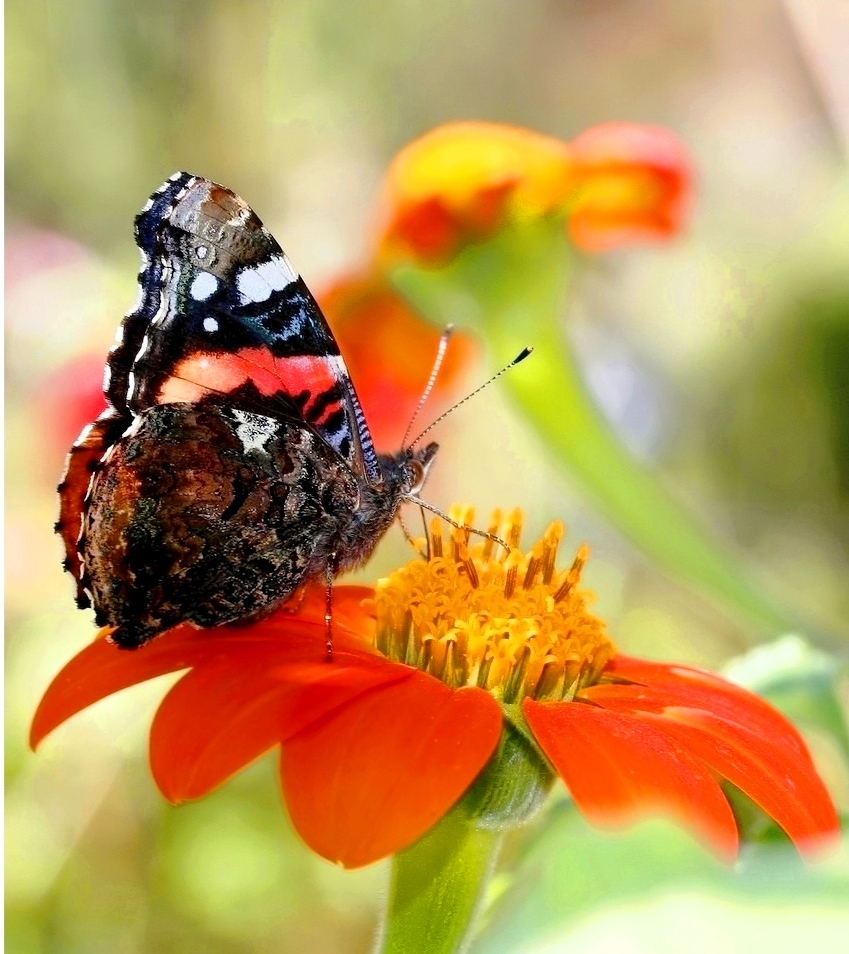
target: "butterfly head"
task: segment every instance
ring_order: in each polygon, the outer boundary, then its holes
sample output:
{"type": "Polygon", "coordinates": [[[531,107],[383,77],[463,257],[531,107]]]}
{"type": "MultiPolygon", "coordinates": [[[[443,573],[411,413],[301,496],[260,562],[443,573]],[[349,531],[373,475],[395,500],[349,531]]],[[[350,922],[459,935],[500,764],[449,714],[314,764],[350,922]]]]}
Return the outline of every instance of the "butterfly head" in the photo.
{"type": "Polygon", "coordinates": [[[394,455],[381,455],[380,460],[381,468],[386,484],[397,489],[401,497],[417,497],[424,485],[431,465],[439,447],[438,443],[432,442],[421,448],[406,448],[394,455]]]}
{"type": "Polygon", "coordinates": [[[431,464],[440,446],[435,442],[431,442],[421,449],[408,449],[404,453],[407,458],[404,468],[404,485],[406,493],[416,497],[424,486],[431,464]]]}

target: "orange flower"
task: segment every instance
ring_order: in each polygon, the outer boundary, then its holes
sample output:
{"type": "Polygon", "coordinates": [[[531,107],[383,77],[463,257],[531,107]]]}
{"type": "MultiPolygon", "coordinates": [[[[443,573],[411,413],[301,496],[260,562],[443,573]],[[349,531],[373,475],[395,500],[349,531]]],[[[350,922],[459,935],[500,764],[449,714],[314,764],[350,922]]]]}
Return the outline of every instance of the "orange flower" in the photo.
{"type": "MultiPolygon", "coordinates": [[[[376,275],[362,274],[343,277],[317,298],[335,334],[357,389],[375,444],[381,449],[397,449],[421,396],[436,354],[440,333],[424,322],[391,288],[385,281],[376,275]]],[[[437,403],[449,394],[465,366],[471,361],[474,347],[468,336],[454,333],[434,388],[433,397],[437,403]]]]}
{"type": "Polygon", "coordinates": [[[563,526],[554,523],[527,554],[519,550],[520,516],[514,513],[501,531],[511,547],[507,553],[489,540],[470,549],[468,533],[454,530],[446,541],[435,521],[427,559],[414,561],[371,588],[341,586],[334,591],[334,657],[325,660],[322,592],[310,592],[295,612],[280,611],[260,623],[202,631],[183,624],[136,652],[124,652],[100,638],[81,652],[58,674],[39,705],[30,734],[33,747],[66,718],[112,692],[166,672],[189,669],[162,701],[150,731],[152,775],[165,796],[174,803],[203,796],[270,748],[280,745],[283,794],[294,825],[311,849],[350,868],[373,862],[414,842],[461,798],[492,759],[507,724],[525,726],[520,737],[549,776],[560,775],[580,810],[595,824],[616,826],[648,813],[668,813],[686,825],[726,859],[735,856],[738,838],[734,817],[718,781],[727,778],[772,816],[802,849],[837,833],[837,815],[800,736],[781,715],[755,696],[701,669],[641,661],[617,654],[600,621],[587,610],[588,595],[578,587],[586,548],[564,572],[554,566],[563,526]]]}
{"type": "Polygon", "coordinates": [[[560,141],[518,128],[481,122],[461,122],[438,127],[404,148],[393,160],[386,177],[385,200],[390,214],[383,241],[384,250],[404,250],[426,260],[448,258],[463,242],[486,237],[498,227],[507,214],[536,217],[562,205],[573,182],[568,147],[560,141]]]}
{"type": "Polygon", "coordinates": [[[50,451],[60,460],[85,425],[96,419],[107,407],[103,391],[103,355],[85,354],[69,360],[52,371],[40,382],[36,394],[36,407],[50,451]]]}
{"type": "Polygon", "coordinates": [[[384,189],[385,220],[380,249],[388,257],[410,257],[430,264],[447,260],[465,243],[483,240],[505,224],[517,224],[552,213],[570,216],[570,235],[578,246],[592,252],[626,242],[667,236],[680,227],[689,187],[689,163],[684,148],[672,134],[660,128],[617,123],[591,128],[570,144],[520,128],[481,122],[461,122],[438,127],[402,149],[389,168],[384,189]]]}
{"type": "Polygon", "coordinates": [[[570,144],[577,186],[571,204],[568,223],[571,239],[583,250],[594,252],[624,244],[668,238],[680,230],[688,207],[692,191],[692,175],[687,151],[676,137],[663,128],[622,123],[609,123],[588,129],[570,144]]]}

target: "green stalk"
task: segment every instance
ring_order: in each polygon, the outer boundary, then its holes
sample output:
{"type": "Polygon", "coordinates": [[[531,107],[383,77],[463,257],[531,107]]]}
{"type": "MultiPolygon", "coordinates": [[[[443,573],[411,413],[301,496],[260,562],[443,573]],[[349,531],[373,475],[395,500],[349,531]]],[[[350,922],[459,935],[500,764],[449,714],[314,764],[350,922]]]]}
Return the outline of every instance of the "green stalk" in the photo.
{"type": "Polygon", "coordinates": [[[502,837],[501,831],[476,827],[462,808],[458,807],[414,845],[396,855],[393,860],[388,906],[384,925],[375,950],[381,954],[456,954],[466,950],[473,934],[476,918],[497,857],[502,837]]]}
{"type": "Polygon", "coordinates": [[[393,282],[423,315],[438,326],[448,322],[479,328],[499,365],[507,362],[529,343],[536,348],[533,358],[506,376],[503,382],[537,430],[547,450],[565,466],[572,478],[617,528],[672,574],[705,590],[774,631],[792,627],[790,616],[750,581],[737,560],[665,491],[659,475],[633,457],[604,419],[588,395],[558,320],[569,286],[571,252],[560,221],[545,221],[503,233],[488,242],[466,248],[445,268],[429,269],[407,266],[393,272],[393,282]]]}

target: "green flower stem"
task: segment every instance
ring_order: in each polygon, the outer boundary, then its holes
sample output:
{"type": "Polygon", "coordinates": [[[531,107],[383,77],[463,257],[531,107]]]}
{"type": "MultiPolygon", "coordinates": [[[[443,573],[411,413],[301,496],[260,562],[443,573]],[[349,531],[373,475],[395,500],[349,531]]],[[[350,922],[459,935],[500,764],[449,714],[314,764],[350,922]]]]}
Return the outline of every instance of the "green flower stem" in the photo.
{"type": "Polygon", "coordinates": [[[507,362],[529,343],[535,347],[534,357],[505,377],[504,382],[541,437],[545,446],[567,469],[573,479],[620,530],[671,573],[711,593],[770,628],[783,630],[792,625],[789,615],[751,584],[739,565],[664,489],[658,474],[635,459],[610,428],[587,393],[558,321],[568,291],[571,253],[560,221],[546,221],[503,232],[491,241],[464,249],[448,266],[434,270],[408,266],[396,270],[391,277],[400,290],[426,318],[440,326],[449,321],[479,328],[499,365],[507,362]]]}
{"type": "Polygon", "coordinates": [[[478,912],[496,860],[502,836],[500,831],[476,827],[462,808],[458,806],[418,842],[395,856],[393,862],[387,914],[377,951],[383,954],[457,954],[468,948],[478,912]]]}

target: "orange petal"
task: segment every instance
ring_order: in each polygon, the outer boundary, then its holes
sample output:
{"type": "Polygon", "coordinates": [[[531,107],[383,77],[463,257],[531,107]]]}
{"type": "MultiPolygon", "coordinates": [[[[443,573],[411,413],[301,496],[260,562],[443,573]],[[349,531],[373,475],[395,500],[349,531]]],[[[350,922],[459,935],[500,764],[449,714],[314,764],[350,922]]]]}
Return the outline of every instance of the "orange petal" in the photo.
{"type": "MultiPolygon", "coordinates": [[[[70,660],[53,680],[39,703],[30,731],[30,744],[34,749],[47,734],[73,715],[112,693],[169,672],[175,672],[215,658],[235,658],[251,644],[257,642],[274,647],[279,654],[293,653],[303,647],[320,657],[324,655],[323,602],[319,618],[316,596],[307,596],[303,610],[310,615],[305,620],[282,609],[263,621],[243,626],[227,626],[203,630],[187,624],[176,627],[137,650],[121,650],[103,638],[98,638],[70,660]]],[[[337,647],[369,654],[369,648],[357,635],[342,626],[342,622],[358,622],[369,619],[359,605],[362,595],[372,595],[372,590],[340,587],[333,591],[339,594],[334,611],[334,639],[337,647]]]]}
{"type": "Polygon", "coordinates": [[[527,218],[542,215],[563,205],[572,183],[569,149],[565,143],[522,128],[482,122],[459,122],[438,127],[407,146],[396,156],[387,174],[385,189],[386,220],[381,250],[427,260],[444,258],[453,253],[462,241],[485,239],[507,217],[527,218]]]}
{"type": "Polygon", "coordinates": [[[649,722],[675,738],[689,751],[747,795],[780,825],[801,850],[814,851],[839,833],[839,821],[830,797],[808,757],[800,759],[795,752],[782,746],[780,741],[761,731],[723,719],[714,713],[680,707],[669,707],[660,714],[637,712],[631,715],[649,722]]]}
{"type": "MultiPolygon", "coordinates": [[[[143,648],[134,652],[120,650],[105,638],[98,638],[69,661],[53,680],[41,700],[34,716],[30,732],[30,746],[34,749],[46,735],[73,715],[112,693],[163,674],[191,667],[196,658],[201,631],[189,626],[181,626],[143,648]]],[[[99,635],[104,637],[110,630],[105,628],[99,635]]]]}
{"type": "Polygon", "coordinates": [[[213,790],[264,752],[367,690],[408,678],[413,670],[373,657],[337,651],[329,662],[314,651],[289,653],[283,663],[277,662],[264,646],[240,652],[237,658],[221,656],[185,675],[168,693],[156,713],[150,734],[150,758],[152,773],[163,795],[172,803],[197,798],[213,790]]]}
{"type": "Polygon", "coordinates": [[[579,809],[593,824],[618,827],[641,816],[666,813],[696,831],[721,857],[732,860],[737,850],[737,828],[731,808],[712,774],[673,737],[643,720],[580,703],[540,703],[526,698],[523,710],[536,739],[566,784],[579,809]]]}
{"type": "Polygon", "coordinates": [[[588,129],[571,143],[574,173],[578,184],[569,219],[569,232],[574,242],[586,251],[597,252],[627,243],[663,239],[679,231],[688,208],[692,190],[692,174],[686,149],[677,137],[664,128],[623,123],[609,123],[588,129]]]}
{"type": "Polygon", "coordinates": [[[783,715],[755,695],[708,672],[688,667],[668,666],[620,657],[607,670],[621,676],[640,679],[649,685],[597,684],[581,694],[604,708],[661,721],[664,731],[674,735],[717,773],[731,781],[780,824],[801,848],[816,847],[815,840],[833,834],[838,823],[835,809],[799,733],[783,715]]]}
{"type": "Polygon", "coordinates": [[[404,682],[365,693],[329,716],[284,742],[281,772],[286,802],[294,825],[306,843],[325,858],[351,868],[366,865],[408,846],[428,830],[462,795],[492,755],[503,727],[500,709],[492,696],[477,687],[454,691],[427,674],[415,670],[404,682]]]}
{"type": "Polygon", "coordinates": [[[805,743],[796,729],[782,714],[756,695],[710,672],[692,667],[660,664],[619,656],[606,667],[606,673],[633,681],[637,685],[599,684],[582,691],[581,696],[601,706],[622,711],[645,711],[662,713],[667,707],[676,706],[705,710],[727,720],[746,726],[772,739],[803,763],[812,764],[805,743]]]}
{"type": "MultiPolygon", "coordinates": [[[[440,333],[421,318],[378,276],[366,274],[345,277],[319,296],[319,302],[335,333],[360,398],[376,445],[384,449],[397,449],[426,384],[437,350],[440,333]]],[[[463,369],[471,363],[475,350],[470,337],[455,333],[450,342],[432,397],[436,406],[450,393],[463,369]]],[[[430,410],[431,417],[438,413],[437,408],[430,410]]]]}
{"type": "MultiPolygon", "coordinates": [[[[374,598],[374,587],[345,584],[332,587],[332,611],[334,631],[338,631],[339,638],[346,641],[352,633],[358,639],[369,643],[374,627],[374,614],[363,606],[364,601],[374,598]]],[[[323,627],[326,608],[326,586],[317,584],[310,584],[301,589],[282,607],[258,625],[284,625],[286,620],[294,618],[319,624],[323,627]]],[[[247,628],[253,628],[251,623],[247,628]]]]}

